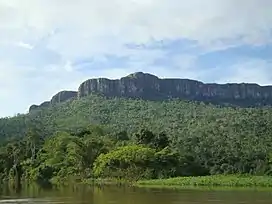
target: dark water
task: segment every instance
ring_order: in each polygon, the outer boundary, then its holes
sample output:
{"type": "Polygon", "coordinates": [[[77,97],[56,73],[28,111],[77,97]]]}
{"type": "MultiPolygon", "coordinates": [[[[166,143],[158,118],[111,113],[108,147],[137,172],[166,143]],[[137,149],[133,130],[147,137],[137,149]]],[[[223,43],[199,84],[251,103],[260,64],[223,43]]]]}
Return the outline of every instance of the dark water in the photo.
{"type": "Polygon", "coordinates": [[[128,188],[106,187],[101,188],[95,187],[82,186],[65,188],[66,189],[43,189],[37,186],[33,186],[17,192],[12,191],[7,188],[1,188],[0,192],[1,194],[0,199],[0,203],[6,203],[10,204],[15,203],[30,204],[47,204],[51,203],[60,204],[106,204],[272,204],[272,191],[240,190],[188,190],[163,190],[128,188]]]}

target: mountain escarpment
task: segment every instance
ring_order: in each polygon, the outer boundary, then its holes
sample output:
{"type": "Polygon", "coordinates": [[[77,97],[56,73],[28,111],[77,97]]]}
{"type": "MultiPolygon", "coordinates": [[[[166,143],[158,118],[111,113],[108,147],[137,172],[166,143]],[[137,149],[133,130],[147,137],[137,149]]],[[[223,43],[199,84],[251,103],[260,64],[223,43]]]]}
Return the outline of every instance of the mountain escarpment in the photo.
{"type": "Polygon", "coordinates": [[[77,97],[77,92],[75,91],[61,91],[53,96],[50,101],[46,101],[42,103],[39,105],[31,105],[29,109],[29,112],[40,108],[46,108],[68,100],[76,99],[77,97]]]}
{"type": "Polygon", "coordinates": [[[140,72],[136,72],[120,79],[112,79],[102,78],[90,79],[84,82],[79,86],[78,91],[64,91],[60,92],[53,97],[50,102],[46,102],[38,106],[35,105],[31,106],[30,110],[57,104],[69,100],[77,98],[78,99],[85,97],[94,93],[102,94],[108,97],[117,97],[138,98],[148,100],[165,100],[174,98],[206,102],[223,105],[246,107],[254,107],[259,106],[272,105],[272,86],[261,86],[257,84],[243,83],[238,84],[236,83],[221,84],[209,83],[204,83],[196,80],[172,78],[159,78],[156,76],[151,74],[140,72]]]}

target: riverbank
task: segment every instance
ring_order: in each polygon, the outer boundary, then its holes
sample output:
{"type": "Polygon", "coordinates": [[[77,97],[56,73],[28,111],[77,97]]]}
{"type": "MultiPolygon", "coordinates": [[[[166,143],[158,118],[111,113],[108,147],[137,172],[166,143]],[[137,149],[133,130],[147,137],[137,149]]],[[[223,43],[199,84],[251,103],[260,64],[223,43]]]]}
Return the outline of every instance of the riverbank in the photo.
{"type": "Polygon", "coordinates": [[[89,185],[94,186],[133,186],[135,182],[127,181],[128,180],[114,179],[88,179],[83,181],[80,183],[89,185]]]}
{"type": "Polygon", "coordinates": [[[103,178],[81,180],[81,181],[73,179],[55,179],[51,180],[52,184],[58,186],[68,186],[72,184],[85,184],[91,186],[131,186],[135,187],[158,188],[191,188],[191,187],[195,189],[197,187],[204,188],[202,187],[213,188],[218,188],[223,187],[223,188],[227,187],[232,188],[238,187],[239,188],[267,188],[272,189],[272,176],[261,176],[239,175],[214,175],[212,176],[186,177],[180,177],[165,179],[143,180],[136,181],[132,181],[117,179],[101,179],[103,178]]]}
{"type": "Polygon", "coordinates": [[[165,179],[147,180],[143,180],[136,182],[135,186],[142,187],[150,187],[167,188],[200,187],[255,187],[259,187],[272,188],[272,177],[268,176],[248,176],[240,175],[242,176],[230,175],[218,175],[214,176],[210,176],[192,177],[180,177],[165,179]]]}

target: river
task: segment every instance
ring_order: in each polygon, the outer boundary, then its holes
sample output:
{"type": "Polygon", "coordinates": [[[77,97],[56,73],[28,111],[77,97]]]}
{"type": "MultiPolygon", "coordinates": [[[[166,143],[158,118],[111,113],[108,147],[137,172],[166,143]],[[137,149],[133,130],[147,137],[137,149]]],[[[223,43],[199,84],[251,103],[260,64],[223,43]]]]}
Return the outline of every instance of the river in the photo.
{"type": "Polygon", "coordinates": [[[4,203],[11,204],[15,203],[28,204],[47,204],[51,203],[58,204],[272,204],[272,191],[242,190],[204,190],[196,189],[192,190],[186,189],[181,190],[159,189],[120,188],[116,187],[101,187],[103,188],[84,186],[72,187],[61,189],[44,189],[36,186],[34,187],[24,188],[23,190],[15,192],[5,188],[1,188],[0,203],[4,203]]]}

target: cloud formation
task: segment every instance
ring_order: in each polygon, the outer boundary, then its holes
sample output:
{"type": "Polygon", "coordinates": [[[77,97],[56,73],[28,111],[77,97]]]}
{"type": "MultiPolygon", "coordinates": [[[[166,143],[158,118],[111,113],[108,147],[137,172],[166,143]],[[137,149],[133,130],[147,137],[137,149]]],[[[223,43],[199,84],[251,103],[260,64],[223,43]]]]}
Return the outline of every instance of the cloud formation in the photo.
{"type": "Polygon", "coordinates": [[[182,0],[77,0],[0,0],[0,116],[12,115],[18,112],[25,112],[31,103],[39,103],[50,98],[53,94],[63,89],[71,89],[76,90],[80,82],[92,77],[101,77],[118,78],[132,72],[139,71],[151,72],[162,77],[176,77],[197,79],[206,82],[253,82],[263,84],[272,84],[271,64],[272,48],[272,16],[271,12],[272,0],[192,0],[188,1],[182,0]]]}

